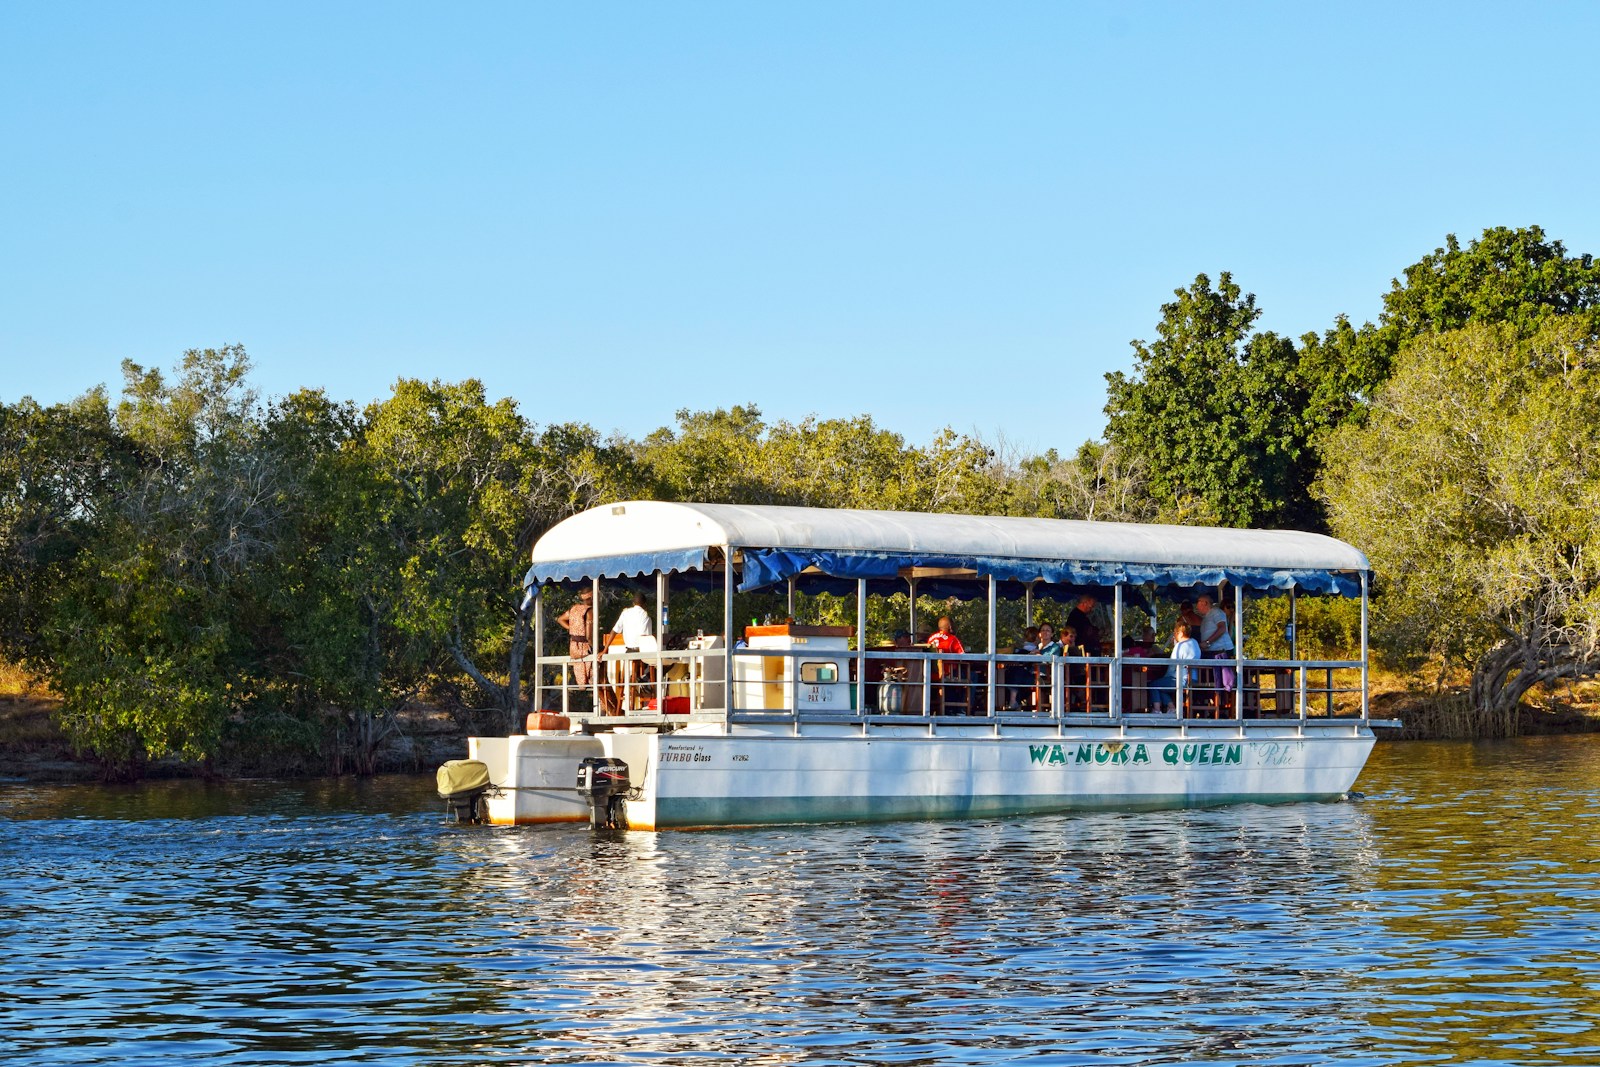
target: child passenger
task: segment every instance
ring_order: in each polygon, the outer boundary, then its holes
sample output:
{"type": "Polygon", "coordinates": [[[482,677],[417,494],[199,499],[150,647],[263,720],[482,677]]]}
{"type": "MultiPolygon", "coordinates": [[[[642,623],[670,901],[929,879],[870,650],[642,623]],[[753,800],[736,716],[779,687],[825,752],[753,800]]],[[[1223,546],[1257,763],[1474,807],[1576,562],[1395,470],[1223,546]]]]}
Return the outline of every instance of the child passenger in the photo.
{"type": "MultiPolygon", "coordinates": [[[[1151,709],[1159,714],[1175,709],[1175,684],[1179,676],[1183,676],[1184,687],[1189,686],[1188,668],[1180,664],[1168,667],[1163,674],[1151,680],[1151,709]]],[[[1181,621],[1175,626],[1173,635],[1174,645],[1170,659],[1199,661],[1201,655],[1199,643],[1192,638],[1190,625],[1181,621]]]]}

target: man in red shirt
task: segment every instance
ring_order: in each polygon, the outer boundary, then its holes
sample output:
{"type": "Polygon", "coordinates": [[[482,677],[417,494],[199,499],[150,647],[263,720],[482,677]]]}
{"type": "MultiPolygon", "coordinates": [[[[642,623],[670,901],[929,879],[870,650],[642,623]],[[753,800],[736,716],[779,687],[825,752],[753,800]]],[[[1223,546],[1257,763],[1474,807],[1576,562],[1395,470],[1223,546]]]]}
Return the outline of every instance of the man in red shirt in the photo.
{"type": "MultiPolygon", "coordinates": [[[[958,706],[970,704],[965,693],[956,691],[961,683],[943,681],[952,675],[954,664],[944,661],[935,661],[935,677],[941,680],[937,693],[940,713],[944,713],[951,697],[958,706]]],[[[938,619],[938,630],[929,637],[928,646],[934,652],[955,655],[964,654],[964,648],[958,636],[954,634],[950,618],[945,616],[938,619]]]]}
{"type": "Polygon", "coordinates": [[[950,617],[945,616],[938,619],[938,630],[930,636],[928,643],[930,648],[937,652],[960,655],[964,653],[964,648],[958,636],[953,633],[952,624],[950,617]]]}

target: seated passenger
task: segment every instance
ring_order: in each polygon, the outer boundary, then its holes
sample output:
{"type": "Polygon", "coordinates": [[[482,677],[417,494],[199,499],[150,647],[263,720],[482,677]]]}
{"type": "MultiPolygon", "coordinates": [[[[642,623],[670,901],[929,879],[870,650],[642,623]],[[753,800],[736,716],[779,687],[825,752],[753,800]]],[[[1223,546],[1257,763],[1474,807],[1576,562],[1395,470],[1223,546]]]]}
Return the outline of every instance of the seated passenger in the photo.
{"type": "Polygon", "coordinates": [[[1037,630],[1038,636],[1036,651],[1046,660],[1055,658],[1061,655],[1063,646],[1056,636],[1052,625],[1048,623],[1041,623],[1037,630]]]}
{"type": "MultiPolygon", "coordinates": [[[[1152,707],[1156,710],[1174,706],[1174,692],[1177,679],[1181,676],[1186,690],[1193,684],[1193,669],[1180,664],[1168,669],[1160,678],[1152,681],[1152,707]]],[[[1174,628],[1174,645],[1170,659],[1199,661],[1201,655],[1199,643],[1191,637],[1191,631],[1188,624],[1180,621],[1174,628]]]]}
{"type": "Polygon", "coordinates": [[[1024,638],[1017,648],[1017,654],[1036,654],[1039,649],[1039,642],[1040,628],[1035,626],[1027,626],[1024,631],[1024,638]]]}
{"type": "MultiPolygon", "coordinates": [[[[1005,701],[1008,707],[1027,708],[1030,704],[1035,667],[1028,664],[1011,663],[1004,666],[1002,676],[1009,685],[1005,701]]],[[[1029,626],[1024,629],[1023,640],[1015,647],[1013,655],[1033,655],[1039,652],[1039,627],[1029,626]]]]}

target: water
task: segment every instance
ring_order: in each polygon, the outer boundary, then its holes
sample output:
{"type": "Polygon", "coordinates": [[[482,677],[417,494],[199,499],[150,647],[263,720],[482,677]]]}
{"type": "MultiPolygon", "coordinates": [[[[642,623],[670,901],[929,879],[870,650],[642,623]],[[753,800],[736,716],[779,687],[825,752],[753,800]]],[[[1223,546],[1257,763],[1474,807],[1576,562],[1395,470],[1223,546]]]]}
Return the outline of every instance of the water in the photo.
{"type": "Polygon", "coordinates": [[[1600,1064],[1600,842],[1600,737],[1493,744],[1380,745],[1352,803],[940,823],[592,836],[586,828],[461,829],[443,823],[427,777],[367,783],[153,783],[131,788],[0,786],[0,1042],[10,1064],[492,1064],[1600,1064]]]}

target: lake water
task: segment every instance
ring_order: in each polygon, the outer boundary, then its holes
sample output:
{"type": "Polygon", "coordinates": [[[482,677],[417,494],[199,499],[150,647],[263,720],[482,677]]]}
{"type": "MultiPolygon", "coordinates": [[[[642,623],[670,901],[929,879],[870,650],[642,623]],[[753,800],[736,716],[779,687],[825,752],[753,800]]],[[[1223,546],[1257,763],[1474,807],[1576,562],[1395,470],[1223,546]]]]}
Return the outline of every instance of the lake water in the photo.
{"type": "Polygon", "coordinates": [[[1014,820],[594,836],[585,828],[469,828],[445,824],[429,777],[353,782],[150,783],[134,787],[0,785],[0,1044],[8,1064],[531,1064],[1600,1064],[1600,737],[1493,743],[1380,745],[1351,802],[1179,812],[1038,817],[1014,820]]]}

